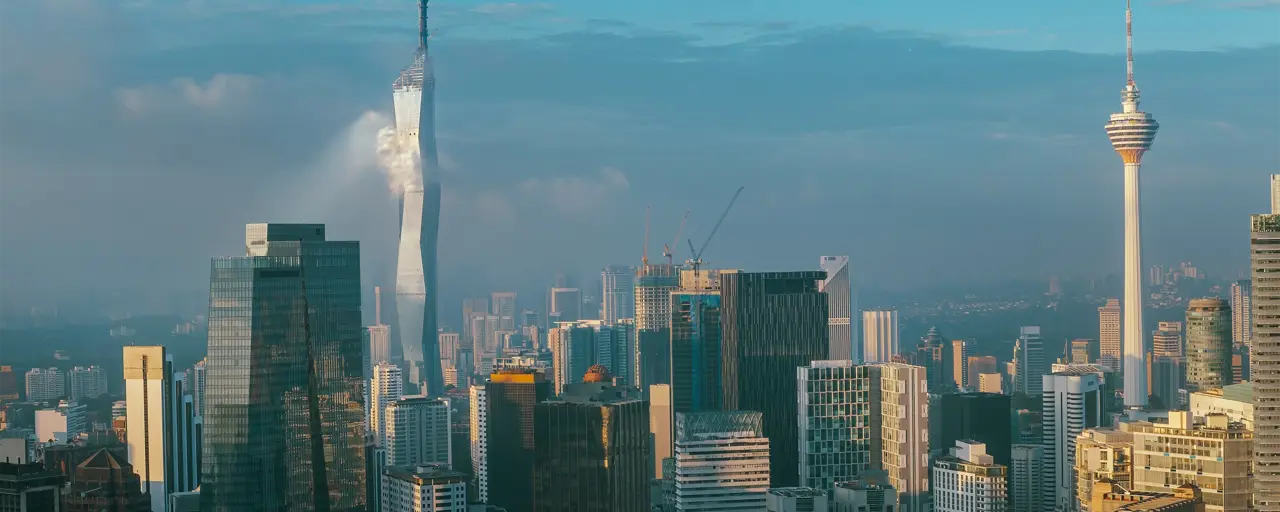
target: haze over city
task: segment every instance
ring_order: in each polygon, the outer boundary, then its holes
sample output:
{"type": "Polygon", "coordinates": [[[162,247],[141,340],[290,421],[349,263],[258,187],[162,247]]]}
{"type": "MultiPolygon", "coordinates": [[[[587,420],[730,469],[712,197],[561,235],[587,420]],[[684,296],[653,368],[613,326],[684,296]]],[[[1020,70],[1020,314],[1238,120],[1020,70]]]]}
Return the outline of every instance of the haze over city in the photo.
{"type": "MultiPolygon", "coordinates": [[[[573,1],[560,3],[439,2],[433,17],[440,158],[445,190],[440,239],[440,280],[444,300],[494,288],[537,289],[556,271],[589,276],[605,263],[635,263],[641,254],[645,205],[653,205],[651,253],[672,239],[684,210],[693,210],[685,236],[701,241],[736,186],[747,188],[705,258],[717,266],[774,269],[810,266],[815,253],[851,254],[854,279],[866,287],[903,290],[934,284],[1118,273],[1121,253],[1121,174],[1100,125],[1117,104],[1123,80],[1121,19],[1107,9],[1006,1],[967,15],[933,1],[914,8],[815,2],[804,7],[766,2],[657,2],[655,10],[573,1]]],[[[261,221],[325,222],[339,238],[361,241],[365,284],[390,284],[395,255],[395,200],[376,164],[375,133],[391,123],[387,79],[403,66],[413,29],[402,20],[411,2],[191,2],[5,2],[0,10],[0,298],[11,307],[117,297],[128,310],[163,310],[174,295],[203,300],[210,256],[235,249],[243,223],[261,221]]],[[[1280,41],[1276,3],[1207,1],[1142,2],[1137,72],[1144,89],[1144,106],[1158,113],[1163,129],[1143,173],[1146,260],[1153,263],[1189,260],[1217,276],[1232,277],[1246,270],[1244,215],[1266,210],[1265,194],[1250,193],[1280,162],[1273,143],[1280,135],[1280,41]]]]}

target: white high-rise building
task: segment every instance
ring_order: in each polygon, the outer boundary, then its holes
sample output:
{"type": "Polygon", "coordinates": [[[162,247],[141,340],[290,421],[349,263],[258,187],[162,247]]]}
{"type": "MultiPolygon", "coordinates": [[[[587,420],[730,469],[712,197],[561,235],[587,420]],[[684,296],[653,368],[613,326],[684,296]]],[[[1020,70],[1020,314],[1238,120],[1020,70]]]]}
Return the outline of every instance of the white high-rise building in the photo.
{"type": "Polygon", "coordinates": [[[446,368],[455,368],[459,365],[457,358],[460,347],[460,337],[459,333],[453,332],[440,332],[438,335],[441,364],[446,368]]]}
{"type": "Polygon", "coordinates": [[[1152,353],[1153,357],[1165,356],[1179,358],[1183,356],[1183,326],[1182,322],[1170,321],[1161,321],[1158,325],[1157,329],[1152,335],[1152,353]]]}
{"type": "Polygon", "coordinates": [[[848,256],[821,256],[819,268],[827,273],[826,278],[819,283],[819,291],[827,293],[828,313],[829,348],[828,357],[832,360],[840,360],[847,359],[855,361],[862,361],[861,349],[854,342],[855,326],[853,322],[853,312],[857,311],[855,295],[852,288],[848,256]]]}
{"type": "Polygon", "coordinates": [[[451,422],[450,405],[447,399],[417,395],[404,397],[385,406],[385,446],[388,466],[412,466],[430,464],[452,465],[450,429],[451,422]]]}
{"type": "Polygon", "coordinates": [[[1014,378],[1014,392],[1023,393],[1030,397],[1040,396],[1043,390],[1041,378],[1045,375],[1046,366],[1044,358],[1044,349],[1039,326],[1025,326],[1020,328],[1020,336],[1017,342],[1015,354],[1016,371],[1014,378]]]}
{"type": "Polygon", "coordinates": [[[761,413],[749,411],[678,413],[676,419],[675,464],[675,509],[680,512],[722,510],[766,510],[766,493],[770,486],[769,441],[763,434],[761,413]]]}
{"type": "Polygon", "coordinates": [[[1132,42],[1132,11],[1126,6],[1127,56],[1127,82],[1122,94],[1122,112],[1111,114],[1105,129],[1114,149],[1121,156],[1124,166],[1124,193],[1125,245],[1123,270],[1124,280],[1124,293],[1122,302],[1124,311],[1123,354],[1121,365],[1124,377],[1124,405],[1130,408],[1141,408],[1146,405],[1148,395],[1147,390],[1143,317],[1144,299],[1139,173],[1144,153],[1149,150],[1156,136],[1159,126],[1150,113],[1139,110],[1140,92],[1134,80],[1132,42]]]}
{"type": "Polygon", "coordinates": [[[389,404],[398,400],[403,397],[404,389],[404,380],[400,367],[389,363],[379,363],[373,369],[373,377],[369,383],[370,397],[368,424],[371,432],[376,433],[376,441],[378,446],[385,446],[387,426],[385,419],[386,409],[389,404]]]}
{"type": "Polygon", "coordinates": [[[1234,344],[1250,345],[1252,336],[1251,300],[1252,294],[1252,285],[1250,280],[1240,280],[1232,283],[1230,291],[1230,306],[1232,313],[1232,339],[1234,344]]]}
{"type": "Polygon", "coordinates": [[[927,512],[929,501],[929,400],[926,371],[923,367],[898,363],[882,363],[877,365],[880,371],[880,407],[882,448],[881,461],[890,483],[897,491],[900,502],[900,512],[927,512]]]}
{"type": "Polygon", "coordinates": [[[798,427],[800,454],[799,481],[801,486],[830,490],[835,483],[852,480],[870,469],[874,460],[879,460],[878,452],[873,458],[873,451],[880,448],[880,432],[873,431],[873,405],[878,404],[880,380],[878,368],[858,365],[848,360],[813,361],[809,366],[797,368],[798,427]]]}
{"type": "Polygon", "coordinates": [[[451,470],[445,465],[421,465],[405,467],[393,467],[386,469],[382,480],[380,509],[385,512],[464,512],[468,510],[465,475],[451,470]]]}
{"type": "Polygon", "coordinates": [[[200,437],[201,427],[192,398],[185,389],[185,372],[174,373],[171,358],[163,346],[124,346],[123,351],[123,367],[126,397],[126,427],[129,462],[139,476],[142,491],[150,494],[152,510],[165,510],[168,494],[189,491],[198,486],[201,469],[197,464],[202,446],[200,437]]]}
{"type": "Polygon", "coordinates": [[[470,410],[469,432],[472,467],[472,476],[477,494],[476,498],[481,503],[488,503],[487,430],[487,398],[485,385],[475,385],[470,388],[469,404],[470,410]]]}
{"type": "Polygon", "coordinates": [[[56,368],[41,369],[34,368],[25,373],[26,398],[30,401],[37,401],[56,400],[66,396],[66,379],[64,373],[56,368]]]}
{"type": "Polygon", "coordinates": [[[1121,364],[1123,354],[1122,337],[1122,319],[1123,311],[1119,299],[1108,299],[1105,305],[1098,308],[1099,318],[1099,363],[1110,367],[1118,371],[1122,371],[1121,364]]]}
{"type": "Polygon", "coordinates": [[[602,319],[606,325],[612,325],[624,318],[635,318],[635,267],[623,265],[609,265],[604,268],[601,275],[603,286],[602,297],[603,301],[602,308],[603,312],[602,319]]]}
{"type": "MultiPolygon", "coordinates": [[[[1273,199],[1273,213],[1253,215],[1251,219],[1251,274],[1252,280],[1251,313],[1253,329],[1250,349],[1255,422],[1254,427],[1254,474],[1253,485],[1256,509],[1260,512],[1280,512],[1280,271],[1280,211],[1273,199]]],[[[1276,180],[1273,174],[1273,195],[1276,180]]]]}
{"type": "Polygon", "coordinates": [[[890,362],[893,356],[899,353],[899,332],[898,312],[894,310],[870,310],[862,312],[863,344],[863,362],[868,363],[890,362]]]}
{"type": "Polygon", "coordinates": [[[95,366],[88,367],[75,367],[69,372],[70,400],[77,401],[92,398],[96,398],[107,393],[107,384],[105,371],[101,367],[95,366]]]}
{"type": "Polygon", "coordinates": [[[1071,368],[1043,376],[1042,415],[1042,429],[1046,478],[1046,487],[1044,491],[1044,510],[1067,512],[1076,510],[1076,494],[1075,461],[1077,436],[1086,429],[1097,427],[1101,424],[1103,414],[1101,390],[1101,377],[1094,371],[1088,368],[1071,368]]]}
{"type": "Polygon", "coordinates": [[[64,400],[55,408],[36,410],[34,416],[34,428],[37,442],[44,444],[65,444],[80,434],[88,432],[86,417],[86,406],[75,402],[68,402],[64,400]]]}
{"type": "Polygon", "coordinates": [[[1044,512],[1044,486],[1046,479],[1044,462],[1044,446],[1036,444],[1013,444],[1011,452],[1011,462],[1008,475],[1009,512],[1044,512]]]}
{"type": "Polygon", "coordinates": [[[933,465],[933,500],[935,512],[1005,512],[1007,503],[1006,467],[995,463],[993,457],[986,453],[986,443],[959,440],[950,450],[950,455],[939,458],[933,465]]]}
{"type": "Polygon", "coordinates": [[[379,363],[391,361],[390,325],[379,325],[366,326],[369,343],[369,363],[370,367],[379,363]]]}
{"type": "Polygon", "coordinates": [[[207,381],[206,360],[204,358],[187,370],[186,379],[189,393],[192,397],[196,414],[203,417],[205,413],[205,398],[207,381]]]}

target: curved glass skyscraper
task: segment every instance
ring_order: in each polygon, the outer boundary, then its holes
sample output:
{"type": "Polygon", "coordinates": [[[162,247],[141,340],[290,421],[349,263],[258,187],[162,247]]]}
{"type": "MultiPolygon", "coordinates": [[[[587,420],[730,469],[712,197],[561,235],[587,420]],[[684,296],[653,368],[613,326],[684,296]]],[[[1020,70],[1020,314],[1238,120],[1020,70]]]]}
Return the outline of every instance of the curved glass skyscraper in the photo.
{"type": "Polygon", "coordinates": [[[417,176],[405,183],[400,200],[401,205],[399,248],[397,261],[396,298],[399,334],[403,347],[404,360],[409,367],[409,381],[420,387],[421,392],[433,396],[441,394],[444,386],[437,339],[437,246],[441,194],[434,126],[434,76],[427,48],[427,0],[420,0],[419,17],[420,43],[413,63],[402,72],[392,85],[396,132],[401,147],[416,147],[420,158],[417,176]]]}

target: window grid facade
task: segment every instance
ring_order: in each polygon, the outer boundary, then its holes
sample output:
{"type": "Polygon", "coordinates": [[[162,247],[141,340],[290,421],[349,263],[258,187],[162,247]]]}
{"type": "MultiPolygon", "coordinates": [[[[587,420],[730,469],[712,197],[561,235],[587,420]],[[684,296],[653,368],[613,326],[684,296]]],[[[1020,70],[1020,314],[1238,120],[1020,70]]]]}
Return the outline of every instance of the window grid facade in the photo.
{"type": "Polygon", "coordinates": [[[872,378],[870,368],[843,361],[815,361],[811,365],[797,369],[797,392],[800,457],[800,482],[802,486],[820,489],[832,489],[837,482],[851,481],[872,467],[872,450],[879,448],[879,433],[873,436],[872,414],[873,400],[878,400],[879,380],[872,378]]]}

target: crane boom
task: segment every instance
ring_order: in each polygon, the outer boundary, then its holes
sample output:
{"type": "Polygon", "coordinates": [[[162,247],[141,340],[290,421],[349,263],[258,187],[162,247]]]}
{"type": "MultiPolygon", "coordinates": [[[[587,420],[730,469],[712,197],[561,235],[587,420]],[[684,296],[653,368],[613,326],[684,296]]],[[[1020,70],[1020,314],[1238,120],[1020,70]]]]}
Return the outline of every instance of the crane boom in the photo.
{"type": "Polygon", "coordinates": [[[664,244],[664,249],[663,256],[667,258],[669,266],[673,264],[673,249],[678,246],[678,241],[682,233],[690,214],[691,210],[687,210],[683,217],[675,238],[670,246],[664,244]]]}
{"type": "Polygon", "coordinates": [[[647,253],[649,245],[650,223],[650,214],[651,206],[646,206],[645,228],[644,237],[644,245],[642,257],[642,265],[646,267],[648,266],[648,258],[647,253]]]}
{"type": "Polygon", "coordinates": [[[732,197],[729,203],[716,222],[707,238],[695,255],[695,260],[701,260],[701,255],[720,227],[734,204],[744,188],[740,186],[732,197]]]}

